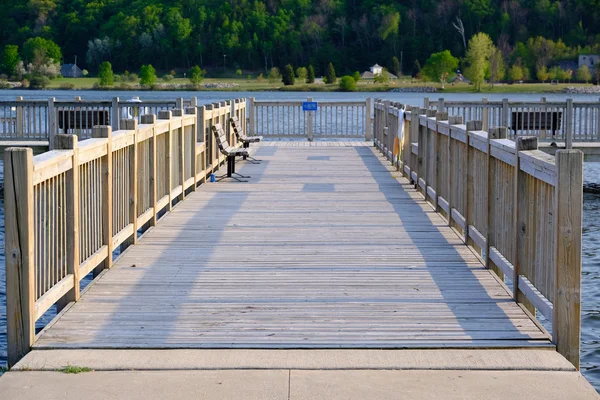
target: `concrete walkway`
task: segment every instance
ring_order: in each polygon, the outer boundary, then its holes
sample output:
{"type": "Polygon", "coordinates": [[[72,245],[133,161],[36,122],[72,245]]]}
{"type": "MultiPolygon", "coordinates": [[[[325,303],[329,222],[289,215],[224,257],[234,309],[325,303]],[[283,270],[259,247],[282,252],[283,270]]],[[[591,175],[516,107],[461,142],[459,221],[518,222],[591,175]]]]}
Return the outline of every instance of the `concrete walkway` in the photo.
{"type": "Polygon", "coordinates": [[[600,399],[597,393],[573,366],[553,350],[527,349],[477,350],[233,350],[45,350],[33,351],[17,364],[12,371],[0,378],[0,392],[3,399],[158,399],[243,399],[247,400],[262,399],[350,400],[419,399],[526,399],[531,400],[600,399]],[[59,371],[68,365],[89,368],[94,371],[73,375],[59,371]]]}
{"type": "Polygon", "coordinates": [[[0,392],[4,399],[60,400],[125,399],[131,400],[170,399],[183,399],[226,400],[235,399],[256,400],[274,399],[287,400],[338,400],[391,399],[416,400],[443,399],[447,400],[514,399],[542,400],[589,399],[598,399],[596,392],[578,372],[510,371],[499,371],[413,370],[409,371],[387,370],[197,370],[193,371],[101,371],[71,375],[60,372],[9,372],[0,379],[0,392]]]}

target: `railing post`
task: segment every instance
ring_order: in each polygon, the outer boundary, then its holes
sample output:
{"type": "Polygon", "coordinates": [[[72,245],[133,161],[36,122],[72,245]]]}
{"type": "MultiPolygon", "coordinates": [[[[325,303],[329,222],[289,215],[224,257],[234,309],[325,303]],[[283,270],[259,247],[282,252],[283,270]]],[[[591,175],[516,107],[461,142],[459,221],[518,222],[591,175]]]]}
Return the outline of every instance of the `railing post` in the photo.
{"type": "Polygon", "coordinates": [[[165,133],[166,137],[165,156],[164,162],[166,163],[166,167],[167,169],[165,179],[166,180],[165,184],[167,188],[168,193],[167,193],[169,201],[168,200],[167,211],[171,211],[172,207],[172,168],[171,162],[172,142],[172,127],[170,122],[172,118],[172,112],[163,110],[158,112],[158,120],[169,120],[169,126],[167,132],[165,133]]]}
{"type": "Polygon", "coordinates": [[[454,158],[452,152],[452,143],[453,141],[451,133],[451,125],[459,125],[463,124],[463,117],[459,115],[455,115],[448,117],[449,124],[450,126],[448,138],[447,157],[448,157],[447,162],[448,167],[447,169],[448,195],[447,199],[449,212],[448,213],[448,224],[451,228],[453,226],[453,222],[452,213],[454,196],[453,195],[453,183],[454,171],[455,167],[454,158]]]}
{"type": "MultiPolygon", "coordinates": [[[[22,105],[17,105],[16,110],[16,132],[15,132],[17,137],[22,137],[24,134],[24,110],[22,105]]],[[[23,102],[23,97],[19,95],[16,99],[17,102],[23,102]]]]}
{"type": "MultiPolygon", "coordinates": [[[[541,114],[543,115],[543,119],[546,120],[547,120],[547,111],[545,103],[547,102],[547,98],[545,97],[541,97],[540,101],[541,105],[540,110],[541,108],[541,114]]],[[[547,130],[542,130],[539,135],[540,139],[546,139],[547,137],[547,130]]]]}
{"type": "Polygon", "coordinates": [[[8,365],[12,366],[29,351],[35,339],[35,315],[34,248],[33,161],[33,152],[31,148],[10,148],[5,151],[4,157],[5,189],[4,201],[5,205],[5,212],[6,298],[7,336],[8,365]]]}
{"type": "MultiPolygon", "coordinates": [[[[181,123],[177,133],[176,133],[179,137],[179,149],[173,149],[174,152],[177,151],[179,152],[179,163],[178,167],[180,175],[180,181],[182,189],[182,193],[181,198],[184,199],[185,197],[184,182],[185,184],[185,149],[184,145],[185,137],[184,131],[183,124],[181,123]]],[[[183,109],[176,109],[172,110],[172,117],[183,117],[183,109]]]]}
{"type": "Polygon", "coordinates": [[[509,103],[507,98],[502,99],[502,112],[501,125],[508,128],[509,124],[508,120],[509,118],[509,103]]]}
{"type": "Polygon", "coordinates": [[[428,109],[430,106],[430,101],[429,97],[424,97],[424,108],[428,109]]]}
{"type": "Polygon", "coordinates": [[[483,104],[482,109],[482,130],[487,132],[488,130],[489,132],[489,110],[487,107],[488,99],[483,97],[482,102],[483,104]]]}
{"type": "Polygon", "coordinates": [[[182,98],[177,98],[176,100],[176,104],[175,109],[178,109],[183,110],[184,108],[184,99],[182,98]]]}
{"type": "Polygon", "coordinates": [[[119,130],[120,117],[119,102],[119,98],[115,96],[112,100],[111,117],[111,126],[113,131],[115,131],[119,130]]]}
{"type": "Polygon", "coordinates": [[[202,173],[200,181],[202,183],[206,183],[206,171],[208,160],[209,143],[206,137],[206,123],[205,118],[206,114],[206,110],[205,106],[198,106],[197,109],[197,141],[204,143],[205,146],[200,165],[200,168],[202,168],[202,173]]]}
{"type": "Polygon", "coordinates": [[[157,219],[157,184],[156,179],[157,175],[156,150],[156,116],[153,114],[141,115],[141,123],[144,124],[153,125],[152,129],[151,148],[149,154],[149,160],[150,168],[149,173],[150,197],[150,203],[153,209],[153,216],[151,220],[151,225],[156,227],[157,219]]]}
{"type": "Polygon", "coordinates": [[[437,111],[440,112],[445,112],[445,99],[443,98],[439,98],[438,101],[437,111]]]}
{"type": "Polygon", "coordinates": [[[573,136],[574,120],[573,122],[574,117],[573,110],[573,99],[571,98],[567,100],[566,119],[566,132],[565,139],[566,149],[572,149],[573,136]]]}
{"type": "MultiPolygon", "coordinates": [[[[410,137],[411,133],[411,124],[406,117],[407,111],[412,113],[412,109],[408,106],[404,112],[403,126],[402,143],[401,142],[402,150],[401,154],[402,156],[402,172],[403,176],[405,173],[404,166],[409,166],[411,153],[410,137]]],[[[410,180],[410,176],[407,176],[407,179],[410,180]]]]}
{"type": "Polygon", "coordinates": [[[366,126],[365,135],[366,133],[365,141],[369,141],[373,139],[373,131],[372,133],[373,128],[372,121],[373,99],[369,96],[366,100],[365,111],[365,122],[366,126]]]}
{"type": "Polygon", "coordinates": [[[465,202],[465,213],[464,217],[465,219],[464,240],[465,244],[473,245],[469,235],[469,226],[473,224],[474,190],[474,180],[473,171],[474,173],[473,157],[471,157],[470,141],[469,132],[482,130],[482,121],[472,120],[474,121],[467,121],[466,128],[466,149],[464,162],[466,166],[466,183],[465,187],[466,191],[465,202]]]}
{"type": "MultiPolygon", "coordinates": [[[[192,128],[191,135],[191,149],[188,149],[188,154],[190,157],[190,169],[194,183],[191,191],[196,191],[197,186],[198,182],[197,177],[197,155],[198,131],[197,127],[199,122],[197,114],[197,107],[195,103],[195,97],[192,98],[192,106],[184,111],[186,115],[195,115],[195,123],[192,128]]],[[[185,176],[184,179],[185,182],[185,176]]]]}
{"type": "Polygon", "coordinates": [[[80,294],[80,278],[79,274],[80,258],[79,231],[80,227],[79,222],[80,191],[79,182],[78,145],[78,139],[77,135],[67,135],[57,134],[55,137],[55,149],[73,150],[72,162],[73,168],[66,173],[66,235],[67,251],[66,255],[67,267],[67,273],[73,275],[74,281],[74,287],[65,296],[64,301],[59,303],[59,307],[73,301],[78,301],[80,294]]]}
{"type": "Polygon", "coordinates": [[[213,105],[209,104],[204,106],[204,112],[210,112],[211,117],[209,118],[210,124],[206,126],[206,113],[203,113],[204,117],[204,121],[207,131],[206,138],[207,136],[206,149],[206,170],[210,164],[210,173],[214,172],[215,167],[214,164],[214,141],[213,134],[211,130],[212,124],[212,119],[213,105]]]}
{"type": "MultiPolygon", "coordinates": [[[[440,155],[441,151],[440,146],[440,139],[441,135],[439,132],[438,122],[443,121],[448,121],[448,112],[438,111],[435,116],[436,120],[436,130],[432,133],[434,133],[433,157],[435,157],[434,169],[433,171],[434,175],[433,180],[434,188],[436,195],[434,199],[433,199],[436,212],[439,212],[438,199],[440,197],[441,189],[442,172],[440,155]]],[[[443,99],[441,99],[439,104],[443,104],[443,99]]]]}
{"type": "Polygon", "coordinates": [[[124,242],[124,246],[137,244],[137,232],[138,228],[137,221],[137,211],[138,173],[138,157],[137,144],[138,122],[136,119],[129,119],[122,122],[124,130],[133,130],[133,144],[130,149],[129,162],[130,185],[129,190],[129,218],[133,226],[134,230],[132,238],[124,242]]]}
{"type": "Polygon", "coordinates": [[[514,267],[513,274],[510,278],[513,283],[513,296],[516,302],[522,304],[535,316],[535,308],[527,298],[520,292],[518,284],[518,279],[523,267],[523,260],[526,264],[529,260],[525,259],[521,260],[521,254],[526,242],[526,237],[530,228],[528,225],[529,216],[528,209],[528,202],[532,200],[525,195],[527,192],[527,174],[520,169],[521,158],[519,152],[523,151],[538,150],[538,137],[517,137],[515,142],[516,158],[516,162],[514,168],[513,182],[514,186],[513,191],[513,223],[512,230],[515,243],[511,261],[514,267]]]}
{"type": "Polygon", "coordinates": [[[58,133],[57,128],[55,101],[55,98],[49,98],[48,101],[47,115],[48,117],[48,130],[49,150],[53,149],[55,145],[55,141],[54,136],[58,133]]]}
{"type": "MultiPolygon", "coordinates": [[[[306,114],[307,132],[308,141],[312,142],[313,140],[313,112],[311,111],[306,111],[307,115],[306,114]]],[[[307,99],[308,103],[313,101],[312,97],[307,99]]]]}
{"type": "Polygon", "coordinates": [[[256,135],[255,126],[255,104],[254,106],[255,98],[251,96],[248,100],[247,106],[248,108],[247,112],[248,120],[249,127],[248,132],[249,135],[256,135]]]}
{"type": "Polygon", "coordinates": [[[486,248],[481,250],[486,252],[482,254],[486,268],[490,269],[500,276],[500,269],[492,264],[490,257],[490,248],[496,246],[495,241],[495,228],[496,224],[494,211],[499,207],[505,207],[505,204],[496,204],[496,197],[495,186],[493,183],[496,178],[496,162],[495,158],[491,156],[491,141],[498,139],[507,139],[507,129],[504,127],[493,127],[488,129],[487,146],[487,171],[486,176],[487,184],[486,197],[487,201],[486,216],[486,248]]]}
{"type": "Polygon", "coordinates": [[[552,336],[558,351],[578,369],[580,365],[581,299],[582,243],[583,168],[583,152],[576,150],[557,150],[555,158],[556,181],[555,192],[555,209],[554,213],[555,221],[555,266],[556,270],[554,298],[554,315],[552,327],[552,336]]]}
{"type": "Polygon", "coordinates": [[[103,269],[108,269],[112,267],[112,257],[113,247],[112,243],[113,233],[112,218],[113,212],[113,207],[112,203],[113,197],[112,193],[113,189],[112,154],[112,128],[109,126],[97,126],[92,129],[92,138],[103,138],[107,139],[107,154],[103,161],[101,166],[102,174],[102,187],[104,188],[102,201],[103,207],[102,225],[103,229],[103,242],[108,248],[108,256],[101,265],[94,270],[94,275],[96,275],[103,269]]]}

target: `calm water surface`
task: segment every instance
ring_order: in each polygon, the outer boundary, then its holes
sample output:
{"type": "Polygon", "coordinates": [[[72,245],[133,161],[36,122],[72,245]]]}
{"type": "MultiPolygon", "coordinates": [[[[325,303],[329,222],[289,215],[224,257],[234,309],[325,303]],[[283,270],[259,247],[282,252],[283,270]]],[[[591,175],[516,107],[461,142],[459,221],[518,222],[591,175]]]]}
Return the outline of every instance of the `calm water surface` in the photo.
{"type": "MultiPolygon", "coordinates": [[[[584,194],[583,226],[583,271],[582,294],[582,339],[581,370],[586,377],[600,392],[600,225],[600,195],[584,194]]],[[[27,99],[46,99],[52,96],[58,100],[65,100],[80,96],[84,99],[95,100],[114,98],[128,99],[135,95],[139,95],[141,99],[150,100],[198,97],[199,104],[211,103],[236,97],[254,97],[258,100],[301,100],[311,97],[316,101],[337,100],[361,100],[368,96],[381,98],[409,104],[422,104],[424,95],[411,93],[302,93],[257,92],[250,93],[204,92],[144,92],[140,93],[128,92],[66,91],[0,91],[0,100],[11,100],[18,96],[22,96],[27,99]]],[[[4,202],[0,199],[0,265],[0,365],[6,365],[6,316],[5,303],[6,297],[4,260],[4,202]]],[[[507,98],[513,101],[536,101],[542,96],[522,94],[517,95],[487,94],[486,97],[491,101],[507,98]]],[[[600,164],[586,163],[584,170],[584,181],[600,183],[600,164]]],[[[480,100],[482,96],[475,94],[443,94],[445,100],[480,100]]],[[[576,101],[589,101],[598,100],[598,96],[590,95],[568,95],[576,101]]],[[[547,101],[564,101],[568,96],[560,94],[546,94],[547,101]]],[[[40,329],[54,316],[50,311],[37,323],[40,329]]],[[[3,171],[0,167],[0,180],[3,181],[3,171]]],[[[440,96],[429,95],[432,100],[440,96]]]]}

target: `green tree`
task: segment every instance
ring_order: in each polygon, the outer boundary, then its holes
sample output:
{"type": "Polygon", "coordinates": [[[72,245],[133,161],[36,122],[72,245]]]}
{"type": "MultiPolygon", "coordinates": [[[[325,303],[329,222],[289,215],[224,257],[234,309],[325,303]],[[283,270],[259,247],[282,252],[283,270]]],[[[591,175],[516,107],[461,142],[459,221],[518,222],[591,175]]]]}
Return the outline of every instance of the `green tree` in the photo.
{"type": "Polygon", "coordinates": [[[309,65],[308,67],[307,74],[306,83],[310,84],[314,83],[315,79],[315,73],[314,69],[312,65],[309,65]]]}
{"type": "Polygon", "coordinates": [[[139,76],[140,80],[140,84],[146,86],[153,86],[156,81],[157,77],[156,75],[156,71],[152,65],[148,64],[149,65],[142,65],[139,76]]]}
{"type": "Polygon", "coordinates": [[[330,62],[328,66],[326,74],[324,78],[324,82],[327,84],[333,84],[337,82],[336,73],[333,64],[330,62]]]}
{"type": "Polygon", "coordinates": [[[570,71],[564,70],[558,66],[554,66],[550,71],[552,78],[560,82],[560,81],[565,82],[570,79],[571,75],[570,71]]]}
{"type": "Polygon", "coordinates": [[[517,82],[523,80],[524,76],[523,68],[520,66],[515,64],[511,67],[509,71],[509,75],[510,79],[514,82],[517,82]]]}
{"type": "Polygon", "coordinates": [[[550,79],[550,74],[546,66],[545,66],[538,68],[536,75],[537,79],[543,82],[544,83],[548,80],[550,79]]]}
{"type": "Polygon", "coordinates": [[[352,76],[355,82],[358,83],[360,80],[361,79],[361,75],[359,71],[355,71],[352,76]]]}
{"type": "Polygon", "coordinates": [[[296,77],[301,80],[305,81],[307,77],[307,68],[303,67],[300,67],[296,69],[296,77]]]}
{"type": "Polygon", "coordinates": [[[588,66],[584,65],[583,65],[577,70],[577,74],[576,76],[578,81],[583,81],[587,84],[592,78],[592,75],[590,70],[588,66]]]}
{"type": "Polygon", "coordinates": [[[16,70],[16,67],[20,60],[18,46],[14,45],[6,45],[3,50],[0,60],[0,71],[10,76],[14,74],[16,70]]]}
{"type": "Polygon", "coordinates": [[[475,90],[480,91],[485,77],[485,72],[489,66],[489,59],[493,50],[493,43],[488,35],[480,32],[472,37],[469,41],[468,50],[466,55],[466,59],[468,66],[465,72],[466,77],[474,84],[475,90]]]}
{"type": "Polygon", "coordinates": [[[196,65],[189,70],[189,79],[192,85],[196,86],[197,87],[202,82],[203,78],[203,72],[201,68],[197,65],[196,65]]]}
{"type": "Polygon", "coordinates": [[[281,74],[278,68],[277,67],[273,67],[269,72],[268,77],[269,83],[273,84],[281,80],[281,74]]]}
{"type": "Polygon", "coordinates": [[[339,84],[341,90],[347,92],[355,91],[356,89],[356,82],[352,76],[348,76],[341,77],[339,84]]]}
{"type": "Polygon", "coordinates": [[[293,67],[292,68],[291,64],[287,64],[284,69],[284,71],[282,77],[282,81],[285,86],[289,86],[294,85],[294,81],[295,79],[293,67]]]}
{"type": "Polygon", "coordinates": [[[114,82],[114,76],[111,63],[107,61],[105,61],[100,64],[99,69],[98,77],[99,79],[98,83],[100,87],[112,86],[114,82]]]}
{"type": "Polygon", "coordinates": [[[55,63],[60,63],[62,60],[62,53],[60,48],[56,43],[51,40],[45,39],[41,37],[35,37],[27,40],[23,45],[23,58],[26,63],[33,63],[46,64],[51,60],[55,63]]]}
{"type": "Polygon", "coordinates": [[[391,67],[390,70],[394,75],[399,76],[400,76],[401,72],[401,67],[398,59],[395,55],[392,59],[391,67]]]}
{"type": "Polygon", "coordinates": [[[448,49],[444,51],[432,54],[427,60],[421,71],[421,75],[427,78],[431,81],[440,81],[443,89],[446,81],[450,73],[454,72],[458,68],[459,61],[455,56],[454,58],[448,49]]]}
{"type": "Polygon", "coordinates": [[[493,89],[494,84],[502,80],[506,73],[505,65],[504,60],[502,54],[500,50],[494,47],[491,55],[489,61],[490,78],[490,82],[493,89]]]}

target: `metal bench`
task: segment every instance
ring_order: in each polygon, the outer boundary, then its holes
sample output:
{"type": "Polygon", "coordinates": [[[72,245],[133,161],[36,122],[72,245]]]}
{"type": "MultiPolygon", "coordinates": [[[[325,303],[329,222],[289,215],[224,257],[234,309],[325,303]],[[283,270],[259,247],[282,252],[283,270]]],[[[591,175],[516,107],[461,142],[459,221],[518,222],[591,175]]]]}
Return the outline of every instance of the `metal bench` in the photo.
{"type": "Polygon", "coordinates": [[[217,177],[217,182],[227,178],[229,178],[241,182],[248,182],[246,181],[238,178],[250,178],[250,176],[244,176],[235,172],[235,158],[241,156],[248,156],[248,150],[243,148],[235,148],[230,146],[227,137],[220,123],[216,123],[211,127],[220,151],[220,152],[226,156],[227,160],[227,173],[221,176],[217,177]]]}
{"type": "Polygon", "coordinates": [[[69,129],[90,129],[98,125],[110,125],[109,110],[58,110],[58,127],[66,134],[69,129]]]}
{"type": "MultiPolygon", "coordinates": [[[[243,144],[243,148],[249,148],[251,143],[257,143],[262,140],[262,136],[254,136],[250,137],[246,136],[244,132],[241,127],[241,125],[237,116],[233,116],[235,117],[230,118],[230,125],[238,140],[243,144]]],[[[249,156],[243,156],[244,160],[250,159],[252,163],[258,163],[261,161],[249,156]]]]}
{"type": "Polygon", "coordinates": [[[518,131],[522,131],[537,130],[541,131],[550,130],[552,135],[555,136],[556,132],[561,129],[562,117],[562,111],[524,111],[522,112],[512,112],[511,124],[510,128],[516,135],[518,131]]]}

